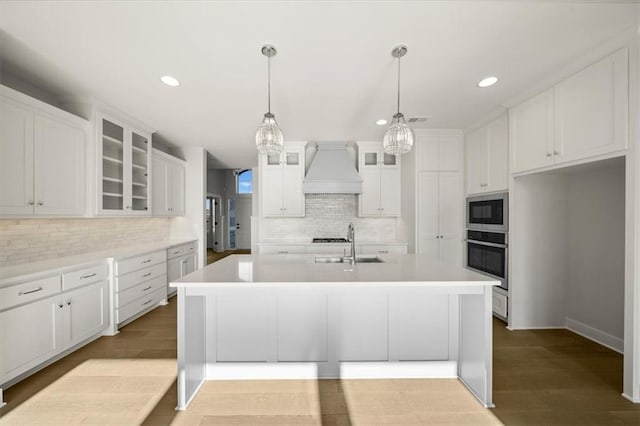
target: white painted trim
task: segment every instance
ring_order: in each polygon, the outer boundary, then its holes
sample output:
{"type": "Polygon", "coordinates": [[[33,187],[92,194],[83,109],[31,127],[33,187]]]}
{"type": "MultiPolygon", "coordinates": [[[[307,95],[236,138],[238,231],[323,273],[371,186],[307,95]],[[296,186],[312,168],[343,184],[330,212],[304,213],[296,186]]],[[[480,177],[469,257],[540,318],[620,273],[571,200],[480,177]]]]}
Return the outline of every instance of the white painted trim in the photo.
{"type": "Polygon", "coordinates": [[[631,402],[636,403],[640,403],[640,399],[637,399],[635,400],[630,396],[623,392],[621,395],[624,398],[630,401],[631,402]]]}
{"type": "Polygon", "coordinates": [[[615,351],[621,354],[624,354],[624,340],[610,334],[602,331],[583,323],[567,317],[566,320],[566,328],[570,331],[615,351]]]}
{"type": "Polygon", "coordinates": [[[495,408],[495,404],[491,403],[489,404],[485,404],[472,388],[464,379],[460,378],[459,379],[460,381],[467,389],[478,401],[483,407],[488,408],[495,408]]]}
{"type": "Polygon", "coordinates": [[[422,361],[410,362],[405,361],[401,362],[340,362],[339,367],[339,373],[320,377],[318,363],[308,362],[276,363],[253,363],[249,362],[233,363],[208,363],[206,367],[206,380],[253,380],[296,379],[380,379],[441,378],[458,378],[456,361],[422,361]]]}
{"type": "Polygon", "coordinates": [[[550,330],[567,329],[567,327],[565,326],[528,326],[526,327],[507,327],[508,329],[512,331],[523,330],[550,330]]]}
{"type": "Polygon", "coordinates": [[[3,390],[4,389],[0,388],[0,408],[4,407],[6,404],[6,402],[4,402],[3,397],[3,390]]]}

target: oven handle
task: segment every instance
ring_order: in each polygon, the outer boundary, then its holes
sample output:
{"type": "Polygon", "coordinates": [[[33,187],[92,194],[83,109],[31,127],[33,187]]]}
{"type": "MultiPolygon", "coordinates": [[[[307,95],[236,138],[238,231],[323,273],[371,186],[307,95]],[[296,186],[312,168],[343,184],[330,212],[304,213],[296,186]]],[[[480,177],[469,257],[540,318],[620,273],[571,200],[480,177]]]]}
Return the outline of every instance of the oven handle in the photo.
{"type": "Polygon", "coordinates": [[[505,248],[505,250],[508,246],[506,244],[502,244],[486,242],[482,241],[467,239],[466,242],[469,242],[475,244],[493,247],[501,248],[505,248]]]}

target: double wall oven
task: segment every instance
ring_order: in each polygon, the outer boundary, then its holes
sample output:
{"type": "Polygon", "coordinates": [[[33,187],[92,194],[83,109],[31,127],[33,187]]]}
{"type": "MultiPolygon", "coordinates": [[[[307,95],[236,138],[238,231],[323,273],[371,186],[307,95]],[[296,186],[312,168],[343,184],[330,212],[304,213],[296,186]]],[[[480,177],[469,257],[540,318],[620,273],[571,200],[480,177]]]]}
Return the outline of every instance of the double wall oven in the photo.
{"type": "Polygon", "coordinates": [[[467,268],[471,269],[500,280],[500,287],[507,291],[508,287],[508,193],[500,193],[496,194],[468,197],[466,204],[467,230],[466,240],[467,268]]]}

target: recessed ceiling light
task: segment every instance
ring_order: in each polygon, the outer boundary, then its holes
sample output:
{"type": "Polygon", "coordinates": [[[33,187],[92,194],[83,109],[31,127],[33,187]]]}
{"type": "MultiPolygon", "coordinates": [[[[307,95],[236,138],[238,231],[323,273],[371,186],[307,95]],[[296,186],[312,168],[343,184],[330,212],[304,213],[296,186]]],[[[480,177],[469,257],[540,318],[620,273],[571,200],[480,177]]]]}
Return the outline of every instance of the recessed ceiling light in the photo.
{"type": "Polygon", "coordinates": [[[495,84],[498,80],[498,78],[493,76],[492,76],[482,79],[478,84],[478,86],[482,88],[491,86],[491,85],[495,84]]]}
{"type": "Polygon", "coordinates": [[[160,78],[163,83],[169,86],[176,87],[180,85],[180,82],[174,77],[167,75],[165,75],[160,78]]]}
{"type": "Polygon", "coordinates": [[[379,126],[383,126],[387,124],[387,120],[383,119],[379,119],[381,120],[377,120],[376,123],[379,126]]]}

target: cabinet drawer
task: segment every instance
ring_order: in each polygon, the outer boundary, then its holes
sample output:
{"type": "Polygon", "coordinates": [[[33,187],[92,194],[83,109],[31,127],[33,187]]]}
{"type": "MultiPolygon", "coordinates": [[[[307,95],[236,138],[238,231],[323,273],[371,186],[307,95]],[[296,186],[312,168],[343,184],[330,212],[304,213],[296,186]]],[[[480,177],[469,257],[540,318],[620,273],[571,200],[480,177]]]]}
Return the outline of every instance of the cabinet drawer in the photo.
{"type": "Polygon", "coordinates": [[[342,256],[350,252],[350,244],[337,244],[327,244],[311,245],[307,246],[305,252],[309,254],[318,254],[333,255],[342,256]]]}
{"type": "Polygon", "coordinates": [[[121,323],[148,308],[153,307],[163,299],[166,298],[166,289],[163,288],[146,295],[126,305],[116,309],[116,313],[117,323],[121,323]]]}
{"type": "Polygon", "coordinates": [[[117,277],[115,281],[115,291],[120,292],[144,282],[151,280],[162,275],[166,275],[166,263],[162,263],[157,265],[153,266],[137,271],[121,276],[117,277]]]}
{"type": "Polygon", "coordinates": [[[261,245],[259,249],[259,254],[305,254],[305,245],[261,245]]]}
{"type": "Polygon", "coordinates": [[[166,287],[167,283],[166,275],[162,275],[150,280],[139,284],[126,290],[116,293],[116,307],[124,306],[139,298],[154,292],[159,289],[166,287]]]}
{"type": "Polygon", "coordinates": [[[63,291],[71,289],[94,282],[101,281],[108,278],[108,268],[106,264],[98,264],[96,265],[92,265],[76,271],[66,272],[62,274],[62,287],[63,291]]]}
{"type": "Polygon", "coordinates": [[[37,280],[27,282],[0,289],[0,310],[30,302],[51,295],[61,292],[61,286],[60,275],[55,275],[37,280]]]}
{"type": "Polygon", "coordinates": [[[163,250],[154,252],[115,262],[115,275],[119,276],[134,271],[166,261],[166,250],[163,250]]]}
{"type": "Polygon", "coordinates": [[[499,292],[494,289],[493,294],[493,312],[496,314],[505,318],[507,318],[508,310],[508,296],[505,295],[499,292]]]}
{"type": "Polygon", "coordinates": [[[196,249],[196,243],[187,243],[189,244],[184,244],[167,249],[167,259],[171,259],[192,253],[195,253],[196,249]]]}
{"type": "Polygon", "coordinates": [[[407,254],[407,247],[398,245],[362,245],[359,251],[363,254],[407,254]]]}

